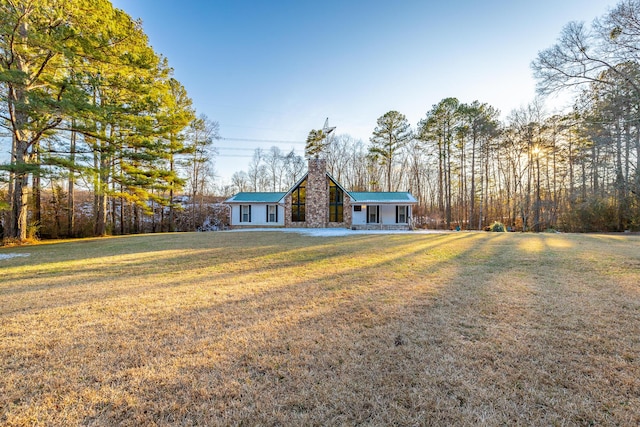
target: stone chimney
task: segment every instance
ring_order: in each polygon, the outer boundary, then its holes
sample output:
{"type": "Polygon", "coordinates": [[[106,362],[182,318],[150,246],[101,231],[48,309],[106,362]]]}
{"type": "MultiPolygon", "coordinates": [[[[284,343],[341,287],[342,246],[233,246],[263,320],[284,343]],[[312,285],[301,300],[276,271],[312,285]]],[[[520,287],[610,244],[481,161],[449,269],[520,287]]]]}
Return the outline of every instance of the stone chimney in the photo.
{"type": "Polygon", "coordinates": [[[308,164],[308,173],[306,191],[306,226],[310,228],[323,228],[327,227],[328,223],[329,188],[326,173],[326,159],[310,158],[308,164]]]}

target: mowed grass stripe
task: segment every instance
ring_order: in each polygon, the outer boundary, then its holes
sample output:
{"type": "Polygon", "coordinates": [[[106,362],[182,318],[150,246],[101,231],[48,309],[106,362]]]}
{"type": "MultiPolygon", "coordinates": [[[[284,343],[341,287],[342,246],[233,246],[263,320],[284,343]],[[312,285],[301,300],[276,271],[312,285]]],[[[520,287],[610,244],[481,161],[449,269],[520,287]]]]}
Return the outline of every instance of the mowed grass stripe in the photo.
{"type": "Polygon", "coordinates": [[[31,256],[0,260],[0,423],[8,425],[173,425],[284,424],[288,425],[399,424],[610,424],[633,425],[640,423],[640,241],[637,236],[480,233],[373,235],[321,238],[274,232],[171,234],[95,239],[10,249],[31,256]]]}

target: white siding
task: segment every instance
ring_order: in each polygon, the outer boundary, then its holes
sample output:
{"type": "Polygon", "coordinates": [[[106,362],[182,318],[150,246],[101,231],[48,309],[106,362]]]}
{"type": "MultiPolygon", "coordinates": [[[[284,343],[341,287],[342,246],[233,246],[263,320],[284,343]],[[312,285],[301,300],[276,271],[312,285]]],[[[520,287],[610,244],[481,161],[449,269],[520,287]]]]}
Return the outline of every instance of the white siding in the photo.
{"type": "MultiPolygon", "coordinates": [[[[377,205],[379,208],[379,213],[378,224],[387,225],[396,224],[396,204],[382,205],[377,205]]],[[[365,205],[363,204],[360,212],[353,211],[353,215],[352,222],[353,225],[367,225],[367,210],[370,207],[374,209],[376,205],[365,205]]],[[[409,206],[408,211],[409,216],[411,216],[411,206],[409,206]]],[[[352,205],[358,205],[356,202],[352,205]]]]}
{"type": "Polygon", "coordinates": [[[278,213],[278,222],[267,222],[267,206],[276,204],[254,203],[245,203],[247,204],[237,205],[235,204],[231,205],[231,226],[284,226],[284,210],[283,206],[277,205],[278,213]],[[240,206],[245,206],[250,204],[251,208],[251,222],[240,222],[240,206]]]}
{"type": "MultiPolygon", "coordinates": [[[[360,205],[358,206],[362,206],[362,210],[359,212],[353,211],[352,222],[352,225],[366,225],[366,216],[367,212],[366,209],[366,205],[360,205]]],[[[358,204],[353,204],[356,205],[358,204]]],[[[352,209],[353,210],[353,206],[352,209]]]]}
{"type": "Polygon", "coordinates": [[[396,224],[396,214],[395,205],[380,205],[380,214],[379,223],[384,224],[396,224]]]}

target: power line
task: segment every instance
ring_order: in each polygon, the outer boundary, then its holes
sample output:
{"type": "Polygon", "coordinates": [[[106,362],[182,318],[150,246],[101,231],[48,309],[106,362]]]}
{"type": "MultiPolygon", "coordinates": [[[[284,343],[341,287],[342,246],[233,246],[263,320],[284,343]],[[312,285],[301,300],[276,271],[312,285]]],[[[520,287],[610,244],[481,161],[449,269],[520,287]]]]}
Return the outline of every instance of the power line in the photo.
{"type": "Polygon", "coordinates": [[[302,141],[280,140],[271,140],[261,139],[239,138],[231,138],[221,137],[220,140],[230,141],[247,142],[258,142],[265,143],[288,144],[305,144],[307,143],[302,141]]]}
{"type": "MultiPolygon", "coordinates": [[[[215,149],[222,150],[242,151],[254,151],[259,148],[238,147],[230,147],[220,146],[216,146],[215,149]]],[[[265,151],[264,148],[263,151],[265,151]]]]}
{"type": "Polygon", "coordinates": [[[215,156],[216,158],[220,157],[231,158],[253,158],[253,156],[251,155],[245,155],[237,154],[239,155],[227,154],[219,154],[215,156]]]}
{"type": "Polygon", "coordinates": [[[220,150],[224,150],[243,151],[255,151],[255,148],[237,147],[232,147],[216,146],[215,149],[220,150]]]}

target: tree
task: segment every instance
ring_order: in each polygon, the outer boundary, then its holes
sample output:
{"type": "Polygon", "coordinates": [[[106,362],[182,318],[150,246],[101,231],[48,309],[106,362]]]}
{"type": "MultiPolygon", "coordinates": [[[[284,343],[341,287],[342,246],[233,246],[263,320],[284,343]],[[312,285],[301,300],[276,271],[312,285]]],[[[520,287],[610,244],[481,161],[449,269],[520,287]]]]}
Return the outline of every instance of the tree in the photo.
{"type": "Polygon", "coordinates": [[[306,139],[305,154],[306,158],[318,158],[328,145],[327,140],[327,136],[323,130],[314,130],[316,129],[310,131],[306,139]]]}
{"type": "Polygon", "coordinates": [[[174,198],[175,192],[182,188],[184,180],[179,177],[176,168],[176,156],[187,154],[191,151],[191,147],[186,146],[184,142],[186,136],[185,131],[190,123],[195,119],[195,114],[192,108],[192,102],[185,89],[176,79],[170,78],[165,83],[158,119],[163,143],[161,148],[169,164],[169,172],[167,176],[169,189],[169,206],[168,231],[175,232],[175,207],[174,198]]]}
{"type": "Polygon", "coordinates": [[[213,168],[212,161],[216,153],[213,144],[214,140],[219,139],[219,126],[218,122],[212,121],[204,114],[192,120],[188,129],[185,142],[188,148],[184,166],[186,169],[188,193],[191,202],[190,229],[195,230],[199,225],[200,219],[204,220],[203,215],[203,196],[206,190],[208,182],[213,178],[213,168]]]}
{"type": "Polygon", "coordinates": [[[444,214],[447,228],[451,228],[452,214],[452,194],[451,190],[452,148],[457,128],[459,125],[459,102],[457,98],[445,98],[439,103],[433,106],[431,110],[427,113],[427,117],[418,123],[419,130],[418,139],[426,143],[435,145],[437,150],[438,168],[438,184],[437,197],[440,214],[444,214]]]}
{"type": "Polygon", "coordinates": [[[261,173],[263,152],[260,148],[255,149],[253,154],[251,163],[250,163],[247,176],[249,180],[250,189],[255,192],[259,191],[259,182],[261,173]]]}
{"type": "Polygon", "coordinates": [[[265,163],[270,176],[271,184],[271,191],[282,191],[282,175],[285,170],[285,164],[284,166],[285,157],[280,149],[276,146],[272,146],[267,152],[264,158],[265,163]]]}
{"type": "Polygon", "coordinates": [[[488,171],[491,160],[489,142],[497,135],[499,126],[497,118],[499,113],[496,109],[485,103],[475,101],[470,104],[463,104],[459,106],[459,113],[462,120],[467,131],[466,134],[469,140],[471,147],[471,162],[469,170],[470,176],[468,177],[470,182],[469,199],[468,226],[473,229],[477,223],[477,228],[482,230],[483,214],[483,206],[486,205],[486,198],[489,176],[488,171]],[[482,168],[483,173],[479,174],[484,178],[485,185],[481,182],[480,188],[481,188],[479,200],[480,204],[479,211],[476,211],[476,189],[477,181],[476,176],[477,170],[476,163],[482,163],[482,168]]]}
{"type": "Polygon", "coordinates": [[[332,138],[325,152],[325,156],[327,161],[327,169],[338,182],[344,182],[346,177],[350,176],[350,171],[353,167],[353,154],[356,149],[356,142],[350,135],[342,134],[332,138]]]}
{"type": "Polygon", "coordinates": [[[231,180],[236,192],[243,192],[247,191],[249,180],[248,176],[247,176],[246,172],[242,171],[237,171],[232,175],[231,180]]]}
{"type": "Polygon", "coordinates": [[[166,129],[163,124],[164,116],[161,107],[167,100],[169,69],[165,62],[161,62],[148,45],[146,38],[142,33],[136,33],[115,47],[116,58],[123,56],[123,61],[100,65],[97,69],[87,71],[76,78],[82,86],[89,105],[86,112],[76,115],[75,125],[93,156],[93,164],[87,169],[89,181],[93,184],[94,208],[94,235],[104,235],[115,227],[117,204],[120,203],[121,232],[123,232],[124,205],[125,201],[133,206],[135,218],[132,232],[138,232],[138,220],[143,212],[151,213],[148,200],[166,204],[166,199],[160,195],[169,190],[172,173],[164,168],[166,156],[165,147],[161,142],[166,129]],[[111,212],[111,224],[108,216],[111,212]]]}
{"type": "MultiPolygon", "coordinates": [[[[25,240],[27,231],[28,197],[27,186],[30,173],[39,173],[40,166],[36,161],[33,151],[43,137],[51,134],[66,118],[93,111],[101,106],[101,101],[90,102],[82,85],[82,78],[91,75],[99,77],[102,70],[118,68],[120,77],[129,75],[131,79],[141,78],[140,73],[133,72],[152,65],[157,60],[140,28],[140,24],[105,0],[95,0],[89,9],[83,0],[49,1],[35,1],[0,1],[0,83],[3,87],[1,94],[7,115],[2,117],[2,125],[9,129],[15,141],[11,169],[14,175],[8,236],[25,240]]],[[[103,138],[115,131],[102,128],[99,133],[103,138]]]]}
{"type": "Polygon", "coordinates": [[[305,164],[303,156],[296,155],[295,150],[292,149],[285,157],[284,161],[284,167],[286,175],[286,182],[285,187],[288,188],[298,181],[299,178],[304,174],[305,168],[305,164]]]}
{"type": "Polygon", "coordinates": [[[379,164],[386,167],[387,191],[392,191],[392,174],[394,158],[398,151],[402,149],[413,136],[410,126],[404,115],[393,110],[386,113],[377,120],[377,125],[370,140],[372,144],[369,149],[369,153],[379,162],[379,164]]]}
{"type": "Polygon", "coordinates": [[[11,206],[11,213],[7,236],[25,240],[27,231],[28,179],[30,172],[37,172],[37,165],[33,165],[32,150],[42,137],[58,125],[62,119],[60,113],[67,91],[65,85],[66,78],[62,75],[53,73],[55,69],[59,69],[66,62],[63,53],[70,35],[72,17],[62,19],[61,8],[30,2],[2,2],[0,6],[0,81],[4,87],[2,103],[7,106],[6,115],[2,117],[2,124],[11,131],[14,141],[11,170],[13,174],[13,184],[11,206]]]}
{"type": "Polygon", "coordinates": [[[564,27],[555,45],[540,52],[531,65],[534,75],[538,81],[537,88],[540,93],[547,94],[566,88],[592,83],[601,83],[608,86],[615,84],[605,77],[605,71],[616,75],[634,89],[636,96],[640,96],[640,76],[629,72],[625,65],[630,62],[638,63],[640,59],[638,45],[640,41],[640,0],[623,0],[603,18],[594,20],[591,29],[583,23],[571,22],[564,27]]]}
{"type": "Polygon", "coordinates": [[[632,224],[633,206],[640,204],[640,197],[637,193],[637,178],[633,177],[631,165],[635,164],[636,171],[640,166],[640,143],[638,139],[637,116],[640,106],[637,101],[640,97],[640,0],[622,0],[611,10],[588,26],[583,23],[569,23],[562,31],[556,44],[540,53],[531,66],[538,81],[538,91],[543,94],[549,93],[572,87],[580,87],[583,91],[578,100],[587,117],[597,118],[590,126],[599,137],[594,138],[591,153],[593,190],[600,190],[600,197],[607,197],[606,204],[613,200],[616,213],[616,229],[623,229],[632,224]],[[606,195],[609,186],[608,180],[614,190],[606,195]],[[598,169],[605,175],[602,180],[598,169]],[[614,159],[613,164],[605,159],[614,159]]]}

